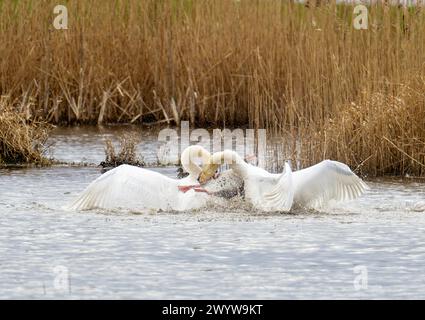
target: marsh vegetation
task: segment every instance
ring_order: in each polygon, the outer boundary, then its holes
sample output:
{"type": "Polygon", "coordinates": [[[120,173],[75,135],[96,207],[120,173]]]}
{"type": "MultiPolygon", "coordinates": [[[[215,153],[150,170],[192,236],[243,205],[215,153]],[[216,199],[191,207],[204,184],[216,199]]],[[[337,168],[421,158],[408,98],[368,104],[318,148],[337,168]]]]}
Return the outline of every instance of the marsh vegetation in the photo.
{"type": "Polygon", "coordinates": [[[140,167],[145,166],[145,163],[142,156],[137,154],[137,137],[130,135],[126,135],[121,137],[120,136],[119,147],[118,151],[113,142],[110,138],[105,140],[105,160],[99,164],[106,170],[110,168],[116,167],[123,164],[127,164],[140,167]]]}
{"type": "Polygon", "coordinates": [[[183,120],[189,120],[193,126],[237,127],[266,128],[270,134],[289,135],[301,143],[301,161],[304,167],[325,158],[340,160],[368,175],[398,174],[425,175],[425,32],[425,13],[422,7],[401,7],[376,4],[369,7],[369,25],[367,30],[357,30],[352,26],[354,6],[331,3],[307,6],[289,1],[216,1],[198,0],[164,1],[156,0],[80,1],[68,2],[69,26],[67,30],[57,30],[52,27],[54,0],[46,0],[42,6],[31,0],[19,1],[0,1],[0,89],[2,94],[8,94],[28,119],[39,119],[59,124],[92,123],[142,123],[178,125],[183,120]]]}
{"type": "Polygon", "coordinates": [[[27,120],[24,114],[13,108],[5,97],[0,100],[0,165],[15,164],[25,164],[48,165],[52,161],[46,156],[47,146],[46,141],[51,127],[43,121],[27,120]]]}

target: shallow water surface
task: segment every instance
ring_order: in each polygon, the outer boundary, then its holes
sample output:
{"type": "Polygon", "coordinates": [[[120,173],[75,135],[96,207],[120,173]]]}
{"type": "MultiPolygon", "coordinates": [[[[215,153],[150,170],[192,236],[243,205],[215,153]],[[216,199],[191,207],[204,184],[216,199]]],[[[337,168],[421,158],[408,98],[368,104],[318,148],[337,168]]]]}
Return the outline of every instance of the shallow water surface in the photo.
{"type": "MultiPolygon", "coordinates": [[[[335,206],[323,212],[297,212],[290,214],[264,214],[252,211],[240,200],[233,200],[227,205],[221,204],[193,212],[71,212],[61,209],[101,173],[97,167],[58,167],[38,169],[0,169],[0,298],[154,298],[201,298],[272,299],[291,298],[425,298],[425,279],[422,274],[425,267],[425,212],[415,209],[415,204],[425,198],[424,184],[417,182],[406,183],[386,180],[369,182],[372,190],[356,201],[335,206]]],[[[95,163],[103,158],[103,133],[80,139],[62,132],[57,138],[55,153],[58,158],[69,161],[82,161],[82,157],[95,163]]],[[[176,168],[155,168],[166,175],[176,176],[176,168]]],[[[150,147],[151,153],[153,158],[155,147],[150,147]]]]}

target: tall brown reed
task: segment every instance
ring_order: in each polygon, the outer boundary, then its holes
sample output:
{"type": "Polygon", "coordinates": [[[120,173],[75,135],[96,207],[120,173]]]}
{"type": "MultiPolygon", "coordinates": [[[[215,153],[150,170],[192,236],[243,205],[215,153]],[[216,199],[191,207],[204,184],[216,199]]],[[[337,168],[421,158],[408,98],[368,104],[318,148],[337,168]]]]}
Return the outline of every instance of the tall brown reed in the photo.
{"type": "Polygon", "coordinates": [[[27,121],[25,114],[16,111],[8,102],[8,98],[0,98],[0,165],[9,164],[29,164],[46,165],[50,164],[50,160],[45,155],[47,148],[46,143],[50,126],[43,122],[34,121],[27,121]]]}
{"type": "Polygon", "coordinates": [[[341,108],[335,116],[329,118],[321,129],[314,132],[310,130],[304,137],[305,144],[301,149],[303,153],[303,157],[312,163],[324,158],[338,159],[349,164],[361,173],[373,175],[408,175],[421,176],[425,175],[425,134],[424,130],[425,118],[425,79],[417,79],[421,85],[417,87],[409,87],[402,85],[397,91],[397,95],[392,95],[381,93],[370,94],[365,92],[357,103],[353,102],[341,108]]]}
{"type": "Polygon", "coordinates": [[[186,118],[195,125],[238,126],[243,125],[255,128],[268,128],[270,133],[289,133],[304,140],[304,165],[329,156],[357,165],[363,163],[363,168],[371,173],[424,173],[421,144],[425,141],[424,118],[407,116],[423,109],[421,96],[407,93],[423,89],[425,53],[425,14],[422,8],[407,8],[377,4],[369,7],[369,29],[360,31],[352,28],[353,6],[337,5],[332,1],[322,1],[320,7],[312,4],[307,7],[292,1],[166,0],[68,1],[69,30],[55,30],[52,25],[54,1],[4,1],[0,2],[0,92],[9,94],[27,108],[24,112],[33,118],[41,117],[55,123],[92,122],[145,122],[178,124],[186,118]],[[350,130],[345,114],[352,112],[355,104],[358,115],[352,118],[352,127],[365,116],[380,123],[374,131],[379,148],[365,139],[341,148],[336,146],[357,139],[356,129],[350,130]],[[398,119],[374,114],[393,108],[395,98],[404,99],[404,104],[414,103],[416,109],[394,111],[398,119]],[[391,123],[396,123],[402,135],[392,134],[391,123]],[[305,139],[314,136],[319,141],[313,145],[305,139]],[[389,150],[393,156],[383,159],[389,150]],[[376,98],[381,107],[375,110],[376,98]],[[382,152],[381,156],[372,156],[377,152],[382,152]]]}

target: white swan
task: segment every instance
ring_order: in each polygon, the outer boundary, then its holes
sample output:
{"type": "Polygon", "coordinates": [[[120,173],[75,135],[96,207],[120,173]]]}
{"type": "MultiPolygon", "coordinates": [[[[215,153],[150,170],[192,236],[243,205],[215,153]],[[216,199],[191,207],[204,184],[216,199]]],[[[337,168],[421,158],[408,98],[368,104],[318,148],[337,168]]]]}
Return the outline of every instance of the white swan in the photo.
{"type": "MultiPolygon", "coordinates": [[[[187,148],[183,151],[181,158],[183,168],[190,174],[182,179],[173,179],[154,171],[128,165],[122,165],[107,172],[92,182],[80,196],[69,208],[72,210],[87,210],[97,208],[107,209],[118,208],[126,208],[134,210],[141,209],[151,209],[174,210],[180,211],[198,208],[205,206],[212,193],[226,188],[226,186],[219,185],[212,179],[212,183],[202,187],[199,184],[198,179],[201,169],[193,160],[196,158],[201,158],[203,163],[209,162],[210,157],[210,153],[200,146],[195,145],[187,148]]],[[[229,181],[234,181],[234,179],[223,179],[229,181]]],[[[231,182],[229,187],[232,188],[231,182]]]]}
{"type": "Polygon", "coordinates": [[[247,163],[235,152],[230,150],[215,153],[211,158],[211,161],[203,169],[199,177],[199,182],[202,184],[206,183],[215,173],[219,166],[223,163],[228,164],[233,172],[244,180],[244,187],[245,197],[254,207],[263,211],[288,211],[291,209],[294,197],[293,190],[292,174],[290,166],[286,163],[283,173],[279,174],[271,174],[265,170],[247,163]]]}
{"type": "Polygon", "coordinates": [[[230,150],[216,153],[212,156],[211,161],[203,170],[200,176],[199,180],[202,184],[209,180],[223,162],[229,164],[230,168],[244,180],[245,196],[256,208],[265,211],[289,211],[293,205],[318,209],[325,206],[332,201],[343,201],[355,199],[365,192],[369,188],[360,178],[353,173],[347,165],[336,161],[325,160],[314,166],[294,172],[292,172],[290,167],[286,162],[284,172],[280,174],[272,174],[267,171],[244,162],[240,156],[235,152],[230,150]]]}

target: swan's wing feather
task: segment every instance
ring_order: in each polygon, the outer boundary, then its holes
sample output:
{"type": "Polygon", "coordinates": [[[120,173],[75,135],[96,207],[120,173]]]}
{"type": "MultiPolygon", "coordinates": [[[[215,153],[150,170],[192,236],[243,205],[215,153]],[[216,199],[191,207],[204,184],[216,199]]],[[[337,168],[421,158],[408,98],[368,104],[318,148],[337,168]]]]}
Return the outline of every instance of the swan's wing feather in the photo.
{"type": "Polygon", "coordinates": [[[285,163],[285,169],[282,174],[278,175],[263,172],[259,172],[252,171],[245,183],[245,194],[255,207],[264,211],[282,211],[287,212],[292,208],[293,196],[292,173],[289,165],[285,163]]]}
{"type": "Polygon", "coordinates": [[[277,180],[276,184],[267,192],[264,195],[264,200],[267,206],[271,209],[269,210],[286,211],[284,212],[290,211],[293,201],[294,190],[292,180],[292,172],[290,166],[285,162],[285,169],[281,176],[277,180]]]}
{"type": "Polygon", "coordinates": [[[177,185],[176,181],[157,172],[141,168],[126,165],[122,165],[107,172],[92,182],[74,203],[70,207],[70,209],[79,210],[86,210],[96,208],[151,208],[166,209],[171,201],[173,201],[177,192],[177,185]]]}
{"type": "Polygon", "coordinates": [[[315,208],[319,208],[327,205],[331,201],[343,201],[352,200],[363,194],[369,187],[358,176],[354,174],[348,166],[337,161],[325,160],[316,165],[310,167],[293,173],[293,181],[295,189],[294,201],[298,205],[315,208]]]}

